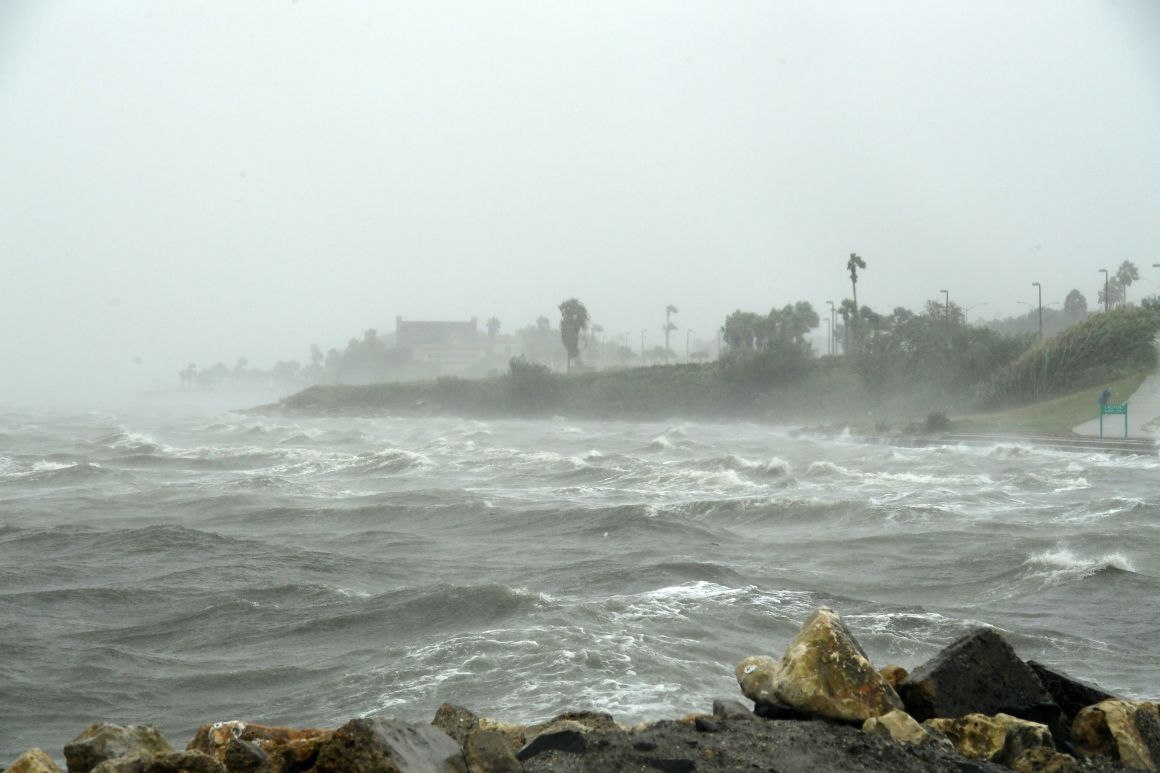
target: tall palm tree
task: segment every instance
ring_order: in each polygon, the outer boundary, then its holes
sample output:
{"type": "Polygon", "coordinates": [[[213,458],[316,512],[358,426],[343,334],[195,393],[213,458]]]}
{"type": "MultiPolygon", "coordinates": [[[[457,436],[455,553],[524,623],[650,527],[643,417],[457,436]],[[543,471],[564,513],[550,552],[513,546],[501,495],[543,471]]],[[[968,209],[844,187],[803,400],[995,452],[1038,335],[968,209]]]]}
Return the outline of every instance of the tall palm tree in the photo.
{"type": "Polygon", "coordinates": [[[1115,277],[1119,282],[1123,289],[1121,302],[1126,305],[1127,301],[1126,295],[1127,289],[1134,281],[1140,278],[1138,267],[1133,262],[1124,260],[1116,271],[1115,277]]]}
{"type": "Polygon", "coordinates": [[[562,340],[568,356],[567,369],[570,373],[572,361],[580,359],[579,340],[580,332],[588,327],[590,318],[586,308],[581,302],[574,298],[570,298],[560,304],[561,320],[560,327],[562,340]]]}
{"type": "MultiPolygon", "coordinates": [[[[847,268],[850,274],[852,284],[853,302],[853,307],[854,311],[851,319],[856,326],[857,311],[858,307],[856,289],[858,278],[857,272],[859,268],[866,269],[866,262],[862,258],[855,253],[851,253],[847,263],[847,268]]],[[[855,329],[853,342],[856,347],[857,341],[857,331],[855,329]]]]}

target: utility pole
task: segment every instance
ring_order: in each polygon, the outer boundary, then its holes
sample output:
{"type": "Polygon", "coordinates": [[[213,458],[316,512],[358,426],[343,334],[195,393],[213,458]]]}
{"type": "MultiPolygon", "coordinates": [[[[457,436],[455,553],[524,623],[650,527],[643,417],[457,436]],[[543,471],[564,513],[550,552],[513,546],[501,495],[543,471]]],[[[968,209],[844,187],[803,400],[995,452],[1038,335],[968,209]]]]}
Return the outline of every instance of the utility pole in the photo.
{"type": "Polygon", "coordinates": [[[1109,290],[1109,277],[1108,270],[1102,268],[1098,271],[1105,274],[1105,313],[1109,311],[1110,307],[1109,290]]]}
{"type": "Polygon", "coordinates": [[[646,330],[642,328],[641,333],[640,353],[642,366],[645,363],[645,358],[644,345],[646,330]]]}
{"type": "Polygon", "coordinates": [[[830,350],[831,354],[836,354],[836,316],[835,305],[832,300],[825,301],[830,308],[830,350]]]}
{"type": "Polygon", "coordinates": [[[939,291],[945,295],[945,299],[946,319],[949,326],[950,320],[949,297],[949,291],[945,289],[939,291]]]}
{"type": "Polygon", "coordinates": [[[1038,287],[1038,329],[1039,339],[1042,340],[1043,336],[1042,303],[1042,288],[1040,282],[1033,282],[1032,285],[1038,287]]]}
{"type": "Polygon", "coordinates": [[[833,353],[833,348],[832,325],[831,319],[828,318],[823,321],[827,324],[828,352],[832,357],[833,353]]]}

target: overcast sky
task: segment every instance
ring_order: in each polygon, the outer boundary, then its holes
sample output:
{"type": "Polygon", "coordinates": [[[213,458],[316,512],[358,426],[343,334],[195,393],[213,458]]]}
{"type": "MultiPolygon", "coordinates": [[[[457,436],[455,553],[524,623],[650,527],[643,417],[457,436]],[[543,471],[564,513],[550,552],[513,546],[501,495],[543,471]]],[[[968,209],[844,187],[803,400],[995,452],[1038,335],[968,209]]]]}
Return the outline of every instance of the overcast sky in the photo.
{"type": "Polygon", "coordinates": [[[1144,274],[1128,298],[1160,291],[1160,147],[1160,4],[1150,0],[1029,0],[1022,2],[425,2],[177,2],[0,0],[0,315],[4,344],[0,400],[42,395],[49,380],[75,386],[172,384],[187,362],[305,360],[310,343],[339,347],[368,327],[391,332],[396,315],[417,319],[500,318],[508,333],[578,296],[608,334],[648,332],[659,343],[666,304],[679,306],[678,324],[708,338],[734,308],[762,311],[804,298],[821,308],[850,294],[845,259],[855,250],[867,261],[858,300],[880,310],[919,306],[945,289],[976,318],[1022,313],[1041,280],[1046,304],[1079,287],[1094,306],[1103,268],[1133,259],[1144,274]]]}

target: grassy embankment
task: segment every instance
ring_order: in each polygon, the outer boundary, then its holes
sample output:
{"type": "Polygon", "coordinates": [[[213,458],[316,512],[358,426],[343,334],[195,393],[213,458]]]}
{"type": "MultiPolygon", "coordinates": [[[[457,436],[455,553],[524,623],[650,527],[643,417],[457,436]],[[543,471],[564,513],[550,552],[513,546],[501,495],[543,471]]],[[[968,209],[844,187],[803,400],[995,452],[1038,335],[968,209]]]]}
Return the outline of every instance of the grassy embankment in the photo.
{"type": "Polygon", "coordinates": [[[857,364],[845,358],[809,358],[792,350],[775,358],[765,354],[697,365],[676,365],[563,375],[516,359],[505,376],[485,379],[445,378],[424,382],[312,387],[279,402],[277,410],[318,415],[369,415],[378,414],[536,417],[557,415],[599,419],[736,419],[803,424],[852,425],[877,434],[905,426],[912,431],[943,431],[1063,434],[1094,415],[1096,393],[1108,385],[1119,402],[1127,398],[1156,365],[1155,334],[1158,320],[1151,310],[1131,307],[1097,315],[1031,347],[992,374],[951,389],[938,378],[954,360],[940,359],[911,363],[912,375],[894,379],[890,389],[869,390],[857,364]]]}
{"type": "MultiPolygon", "coordinates": [[[[973,433],[1005,433],[1062,435],[1069,434],[1074,426],[1098,417],[1096,398],[1105,386],[1113,391],[1112,402],[1125,402],[1152,371],[1148,369],[1141,369],[1110,383],[1094,386],[1060,397],[1016,408],[994,412],[957,416],[950,419],[953,431],[973,433]]],[[[1112,428],[1121,428],[1122,417],[1106,417],[1112,428]]]]}

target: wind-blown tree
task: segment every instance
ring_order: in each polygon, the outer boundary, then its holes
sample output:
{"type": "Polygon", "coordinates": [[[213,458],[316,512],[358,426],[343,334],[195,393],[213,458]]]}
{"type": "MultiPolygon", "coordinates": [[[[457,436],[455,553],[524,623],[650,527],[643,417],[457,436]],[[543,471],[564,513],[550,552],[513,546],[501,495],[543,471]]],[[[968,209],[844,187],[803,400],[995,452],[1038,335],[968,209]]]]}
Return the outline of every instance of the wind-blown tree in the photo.
{"type": "Polygon", "coordinates": [[[569,298],[559,305],[561,316],[560,328],[562,341],[568,355],[567,368],[570,373],[573,360],[580,362],[580,353],[579,342],[580,332],[588,327],[590,317],[586,308],[581,302],[574,298],[569,298]]]}
{"type": "Polygon", "coordinates": [[[762,349],[766,335],[767,327],[766,320],[756,313],[737,310],[729,315],[726,319],[723,331],[723,337],[726,344],[730,349],[737,351],[753,351],[762,349]]]}
{"type": "Polygon", "coordinates": [[[1125,260],[1121,264],[1117,270],[1115,276],[1122,288],[1122,296],[1120,300],[1122,304],[1127,302],[1126,292],[1128,287],[1130,287],[1134,281],[1140,278],[1139,271],[1137,267],[1133,262],[1125,260]]]}
{"type": "Polygon", "coordinates": [[[1088,306],[1085,296],[1077,289],[1072,289],[1065,298],[1063,309],[1064,314],[1070,325],[1082,320],[1088,315],[1088,306]]]}
{"type": "MultiPolygon", "coordinates": [[[[855,253],[851,253],[847,263],[847,268],[850,274],[852,286],[853,304],[853,309],[856,313],[858,306],[856,288],[858,277],[857,273],[859,268],[866,269],[866,262],[862,258],[855,253]]],[[[858,315],[854,312],[850,317],[856,323],[855,317],[858,315]]]]}
{"type": "Polygon", "coordinates": [[[501,327],[501,321],[496,317],[492,316],[487,320],[486,327],[487,333],[489,338],[494,340],[501,327]]]}
{"type": "MultiPolygon", "coordinates": [[[[664,348],[665,352],[670,352],[670,347],[669,341],[671,332],[677,330],[677,325],[671,322],[671,315],[680,312],[675,305],[669,304],[666,308],[666,322],[663,329],[665,336],[665,344],[664,348]]],[[[665,357],[667,362],[668,356],[666,353],[665,357]]]]}
{"type": "Polygon", "coordinates": [[[854,323],[854,319],[857,315],[857,309],[856,302],[849,299],[843,299],[837,310],[839,315],[842,319],[842,326],[845,340],[844,351],[848,353],[851,351],[852,340],[851,339],[852,335],[851,328],[854,323]]]}
{"type": "Polygon", "coordinates": [[[1126,289],[1117,272],[1117,274],[1110,277],[1105,283],[1106,289],[1102,287],[1098,290],[1097,300],[1098,304],[1108,309],[1123,305],[1126,295],[1126,289]]]}
{"type": "Polygon", "coordinates": [[[809,331],[817,328],[820,321],[816,312],[808,301],[799,301],[794,304],[787,304],[780,310],[773,308],[767,317],[770,338],[775,337],[779,340],[794,344],[805,351],[810,350],[806,337],[809,331]]]}

